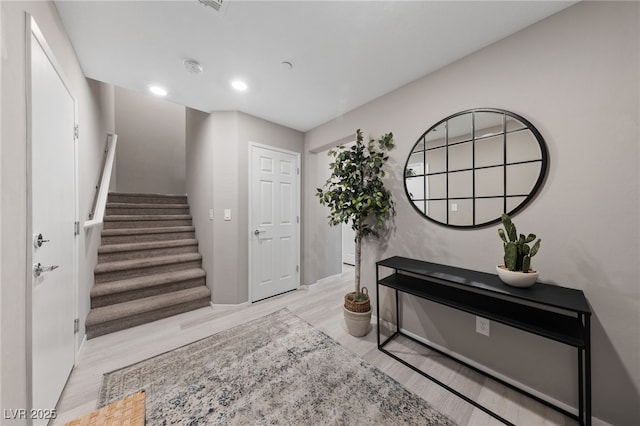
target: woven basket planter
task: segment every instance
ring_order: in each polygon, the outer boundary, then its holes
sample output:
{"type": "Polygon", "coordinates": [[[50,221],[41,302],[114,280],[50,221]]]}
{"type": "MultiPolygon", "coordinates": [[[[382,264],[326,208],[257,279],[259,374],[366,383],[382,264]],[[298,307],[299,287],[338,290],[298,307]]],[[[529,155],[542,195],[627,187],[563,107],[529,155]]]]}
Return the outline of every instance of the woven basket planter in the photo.
{"type": "Polygon", "coordinates": [[[356,292],[350,292],[345,295],[345,300],[344,307],[348,310],[352,312],[362,313],[370,311],[370,299],[368,293],[368,289],[365,287],[363,287],[361,292],[367,299],[363,301],[356,301],[356,292]]]}

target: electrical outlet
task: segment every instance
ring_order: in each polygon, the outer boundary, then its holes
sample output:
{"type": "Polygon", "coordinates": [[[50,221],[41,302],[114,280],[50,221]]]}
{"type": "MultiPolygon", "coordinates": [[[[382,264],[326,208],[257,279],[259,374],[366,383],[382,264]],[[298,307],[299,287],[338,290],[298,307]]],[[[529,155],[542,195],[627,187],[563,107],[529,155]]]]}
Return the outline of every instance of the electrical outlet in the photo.
{"type": "Polygon", "coordinates": [[[476,332],[483,335],[490,336],[490,320],[479,316],[476,316],[476,332]]]}

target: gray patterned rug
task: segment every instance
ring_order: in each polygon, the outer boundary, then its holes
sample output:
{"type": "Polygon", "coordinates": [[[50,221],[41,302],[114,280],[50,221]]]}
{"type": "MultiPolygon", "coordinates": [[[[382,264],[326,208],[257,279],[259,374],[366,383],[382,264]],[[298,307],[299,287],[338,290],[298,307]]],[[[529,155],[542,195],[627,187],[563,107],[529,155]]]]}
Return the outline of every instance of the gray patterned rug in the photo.
{"type": "Polygon", "coordinates": [[[251,425],[281,424],[288,425],[454,425],[452,421],[394,380],[301,319],[285,309],[180,348],[105,375],[98,402],[98,408],[142,389],[146,391],[147,425],[206,425],[210,424],[251,425]]]}

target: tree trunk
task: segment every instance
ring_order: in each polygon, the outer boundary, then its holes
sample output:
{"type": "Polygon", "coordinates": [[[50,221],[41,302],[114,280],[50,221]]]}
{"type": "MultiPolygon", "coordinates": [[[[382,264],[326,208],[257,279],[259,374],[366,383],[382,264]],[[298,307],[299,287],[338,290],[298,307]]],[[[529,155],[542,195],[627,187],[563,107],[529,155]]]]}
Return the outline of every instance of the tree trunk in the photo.
{"type": "Polygon", "coordinates": [[[361,261],[361,243],[362,237],[358,234],[356,235],[355,258],[355,286],[356,298],[360,292],[360,283],[361,261]]]}

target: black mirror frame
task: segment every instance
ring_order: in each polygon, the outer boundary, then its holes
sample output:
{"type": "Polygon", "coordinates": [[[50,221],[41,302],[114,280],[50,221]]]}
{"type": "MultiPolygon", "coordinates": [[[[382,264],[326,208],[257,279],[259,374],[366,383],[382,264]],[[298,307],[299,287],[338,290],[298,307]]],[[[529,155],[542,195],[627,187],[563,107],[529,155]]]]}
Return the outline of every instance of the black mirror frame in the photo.
{"type": "MultiPolygon", "coordinates": [[[[431,131],[447,121],[459,116],[472,113],[496,113],[511,117],[523,123],[526,127],[535,137],[539,145],[542,159],[534,161],[541,161],[541,166],[539,174],[535,184],[532,189],[524,200],[514,208],[506,213],[511,217],[516,214],[532,201],[540,190],[546,180],[549,163],[548,153],[548,149],[545,141],[541,134],[533,124],[523,117],[517,114],[503,109],[491,108],[477,108],[463,111],[453,114],[439,121],[422,134],[411,148],[403,170],[403,182],[406,195],[410,204],[418,214],[432,222],[442,226],[461,229],[470,229],[486,227],[500,222],[500,217],[478,224],[464,225],[450,224],[441,222],[430,217],[421,211],[414,203],[407,187],[407,169],[412,154],[419,143],[425,140],[426,135],[431,131]]],[[[506,200],[507,196],[503,195],[505,202],[502,206],[506,206],[506,200]]],[[[446,198],[447,204],[447,218],[448,216],[448,204],[449,198],[446,198]]],[[[471,197],[475,205],[475,195],[471,197]]],[[[503,162],[506,166],[506,158],[503,158],[503,162]]],[[[473,220],[475,223],[475,216],[473,220]]]]}

